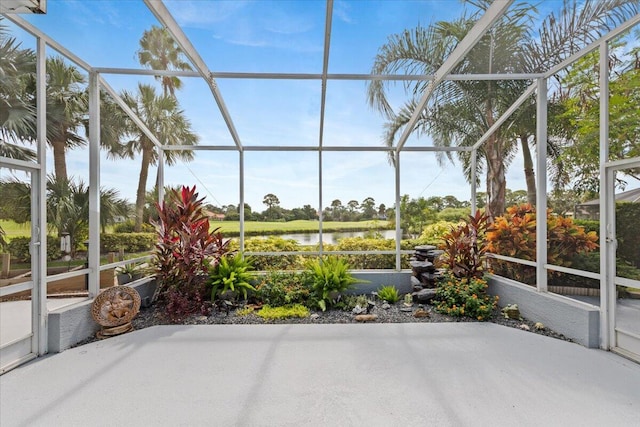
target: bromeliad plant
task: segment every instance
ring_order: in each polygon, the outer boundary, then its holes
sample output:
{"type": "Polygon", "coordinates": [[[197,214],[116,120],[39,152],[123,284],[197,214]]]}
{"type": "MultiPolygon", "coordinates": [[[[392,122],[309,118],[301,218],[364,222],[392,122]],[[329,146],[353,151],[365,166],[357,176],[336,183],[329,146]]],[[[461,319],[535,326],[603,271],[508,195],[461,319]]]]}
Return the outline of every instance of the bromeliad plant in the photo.
{"type": "Polygon", "coordinates": [[[465,277],[481,277],[484,273],[484,264],[487,248],[484,239],[484,235],[488,225],[488,217],[483,213],[478,211],[473,215],[469,215],[468,219],[463,223],[453,228],[443,236],[443,243],[441,247],[444,251],[444,259],[446,264],[453,275],[460,278],[465,277]]]}
{"type": "Polygon", "coordinates": [[[247,300],[247,291],[255,291],[255,288],[250,283],[253,278],[253,268],[250,257],[243,258],[240,253],[233,255],[226,255],[220,258],[219,263],[210,269],[210,274],[209,284],[212,286],[211,291],[211,300],[212,302],[221,297],[236,300],[242,295],[242,299],[247,300]]]}
{"type": "Polygon", "coordinates": [[[338,302],[342,293],[350,288],[356,283],[363,282],[351,276],[347,262],[340,258],[333,256],[327,256],[322,259],[317,259],[311,260],[306,264],[310,274],[311,287],[318,301],[318,307],[323,311],[338,302]]]}
{"type": "Polygon", "coordinates": [[[168,201],[157,205],[159,220],[153,222],[158,239],[155,248],[155,267],[158,284],[154,296],[154,300],[158,299],[166,305],[167,314],[174,321],[191,314],[199,312],[205,313],[207,309],[205,302],[206,284],[210,266],[215,265],[228,250],[227,245],[218,229],[209,230],[209,220],[203,210],[203,199],[199,199],[195,187],[182,187],[181,191],[171,190],[168,201]]]}

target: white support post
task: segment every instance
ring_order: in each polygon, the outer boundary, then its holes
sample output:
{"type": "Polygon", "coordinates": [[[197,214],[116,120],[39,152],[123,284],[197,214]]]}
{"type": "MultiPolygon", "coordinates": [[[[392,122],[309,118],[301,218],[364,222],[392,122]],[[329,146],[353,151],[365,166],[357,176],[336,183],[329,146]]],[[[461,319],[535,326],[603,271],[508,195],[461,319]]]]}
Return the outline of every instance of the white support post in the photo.
{"type": "Polygon", "coordinates": [[[477,175],[476,171],[477,167],[477,149],[474,149],[471,153],[471,211],[471,215],[475,215],[477,211],[477,175]]]}
{"type": "Polygon", "coordinates": [[[396,232],[396,239],[395,243],[396,255],[396,270],[399,271],[401,270],[401,249],[402,231],[401,224],[400,201],[400,152],[398,151],[393,153],[394,157],[395,181],[395,210],[396,232]]]}
{"type": "Polygon", "coordinates": [[[608,67],[609,51],[607,42],[602,42],[599,47],[600,61],[599,77],[600,95],[599,137],[600,183],[599,203],[600,215],[600,272],[601,276],[600,283],[600,326],[601,348],[608,349],[614,346],[615,298],[615,286],[614,282],[615,274],[615,213],[612,208],[615,204],[613,195],[609,190],[613,188],[613,171],[607,173],[606,163],[609,159],[608,141],[609,137],[609,71],[608,67]]]}
{"type": "Polygon", "coordinates": [[[48,325],[47,294],[47,231],[46,198],[47,179],[46,170],[46,153],[47,149],[46,132],[46,43],[40,36],[37,40],[36,67],[36,103],[37,159],[40,169],[36,172],[32,172],[32,204],[31,208],[32,216],[32,223],[31,227],[32,239],[31,269],[34,286],[32,292],[32,324],[35,338],[32,342],[32,352],[41,355],[47,353],[48,349],[47,331],[48,325]]]}
{"type": "Polygon", "coordinates": [[[245,195],[244,172],[245,174],[244,165],[244,151],[240,150],[238,151],[239,157],[239,203],[238,207],[239,211],[240,227],[239,234],[240,232],[240,250],[243,254],[245,248],[244,247],[245,240],[244,231],[245,227],[244,226],[245,219],[244,212],[245,195]]]}
{"type": "Polygon", "coordinates": [[[318,173],[319,184],[318,199],[318,207],[319,229],[319,254],[321,258],[323,254],[323,219],[323,180],[323,151],[319,149],[318,156],[318,162],[319,166],[318,173]]]}
{"type": "Polygon", "coordinates": [[[89,236],[88,259],[88,267],[90,271],[88,274],[88,292],[90,298],[95,298],[98,294],[100,290],[100,95],[98,75],[94,70],[89,73],[89,236]]]}
{"type": "Polygon", "coordinates": [[[536,274],[537,290],[540,292],[547,292],[547,272],[545,265],[547,262],[547,217],[546,213],[547,207],[547,175],[546,171],[547,155],[547,81],[544,77],[537,80],[537,108],[536,121],[537,125],[536,146],[537,153],[536,172],[537,184],[536,207],[536,239],[537,243],[536,254],[536,274]]]}

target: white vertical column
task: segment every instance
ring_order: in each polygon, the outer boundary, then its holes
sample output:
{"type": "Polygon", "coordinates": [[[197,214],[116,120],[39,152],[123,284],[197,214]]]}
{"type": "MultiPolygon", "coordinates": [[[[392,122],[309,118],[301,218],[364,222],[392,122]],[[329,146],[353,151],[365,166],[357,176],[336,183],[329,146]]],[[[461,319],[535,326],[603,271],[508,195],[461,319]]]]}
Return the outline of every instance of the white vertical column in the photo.
{"type": "Polygon", "coordinates": [[[396,246],[395,244],[396,252],[396,270],[399,271],[401,270],[401,247],[402,233],[401,224],[400,201],[400,151],[396,151],[394,155],[395,183],[395,210],[396,232],[396,246]]]}
{"type": "Polygon", "coordinates": [[[471,179],[471,215],[475,215],[477,208],[477,175],[476,171],[477,167],[477,150],[478,149],[474,148],[471,153],[471,169],[470,173],[471,179]]]}
{"type": "Polygon", "coordinates": [[[614,194],[608,190],[613,189],[613,172],[607,173],[606,164],[609,160],[608,140],[609,136],[609,71],[608,67],[609,53],[608,43],[602,42],[599,51],[600,57],[599,84],[600,88],[599,145],[600,171],[600,190],[599,194],[600,226],[599,240],[600,249],[600,347],[605,349],[615,346],[614,337],[615,313],[615,286],[614,282],[615,276],[615,227],[614,194]]]}
{"type": "Polygon", "coordinates": [[[245,176],[244,163],[244,151],[240,149],[239,154],[239,203],[238,207],[239,211],[240,227],[239,234],[240,232],[240,251],[244,253],[244,246],[245,240],[244,231],[245,227],[244,226],[245,218],[244,213],[245,193],[244,174],[245,176]]]}
{"type": "Polygon", "coordinates": [[[323,253],[323,189],[323,153],[321,148],[318,153],[319,171],[318,175],[319,181],[318,180],[319,185],[318,204],[319,230],[319,252],[321,257],[323,253]]]}
{"type": "Polygon", "coordinates": [[[98,77],[98,73],[92,70],[89,74],[89,233],[88,266],[90,269],[88,284],[88,292],[90,298],[96,297],[100,289],[100,95],[98,77]]]}
{"type": "Polygon", "coordinates": [[[32,321],[34,336],[32,343],[32,352],[39,354],[44,354],[48,352],[47,329],[48,312],[47,307],[47,226],[46,203],[47,175],[46,154],[47,150],[46,129],[46,42],[38,37],[37,42],[36,71],[36,104],[37,160],[40,167],[37,173],[32,172],[32,202],[31,206],[32,218],[32,224],[31,228],[33,249],[31,256],[32,277],[34,284],[32,291],[32,321]]]}
{"type": "Polygon", "coordinates": [[[547,177],[546,169],[547,157],[547,81],[544,77],[537,81],[537,108],[536,121],[537,125],[536,146],[537,151],[536,174],[537,181],[536,208],[536,239],[537,243],[536,254],[536,274],[537,290],[540,292],[547,292],[547,271],[545,267],[547,260],[547,177]]]}

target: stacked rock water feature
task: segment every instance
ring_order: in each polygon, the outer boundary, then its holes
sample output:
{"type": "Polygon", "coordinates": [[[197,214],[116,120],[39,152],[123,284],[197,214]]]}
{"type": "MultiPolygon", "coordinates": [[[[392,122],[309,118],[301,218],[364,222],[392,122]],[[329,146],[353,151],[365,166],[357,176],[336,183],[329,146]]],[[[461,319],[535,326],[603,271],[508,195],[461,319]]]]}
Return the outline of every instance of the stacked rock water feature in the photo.
{"type": "Polygon", "coordinates": [[[437,281],[441,278],[442,274],[435,266],[436,260],[443,252],[442,250],[437,250],[435,246],[429,245],[421,245],[415,247],[414,256],[411,258],[410,263],[413,273],[411,280],[413,290],[412,295],[415,302],[422,303],[430,302],[435,296],[435,289],[437,285],[437,281]]]}

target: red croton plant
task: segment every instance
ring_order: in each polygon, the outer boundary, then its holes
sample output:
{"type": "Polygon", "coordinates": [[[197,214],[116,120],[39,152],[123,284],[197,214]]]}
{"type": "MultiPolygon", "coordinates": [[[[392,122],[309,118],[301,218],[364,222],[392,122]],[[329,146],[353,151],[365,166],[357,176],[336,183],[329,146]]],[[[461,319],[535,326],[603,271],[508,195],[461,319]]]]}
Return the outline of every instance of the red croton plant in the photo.
{"type": "Polygon", "coordinates": [[[225,242],[219,228],[209,231],[209,220],[203,209],[203,198],[199,200],[195,185],[191,188],[184,186],[181,191],[171,190],[168,201],[157,205],[159,220],[152,222],[156,229],[158,240],[155,246],[155,263],[157,279],[157,288],[153,299],[165,304],[168,316],[174,320],[199,312],[205,314],[207,310],[206,282],[209,268],[217,264],[221,256],[228,252],[228,241],[225,242]]]}
{"type": "MultiPolygon", "coordinates": [[[[536,212],[534,207],[528,203],[523,205],[508,207],[505,215],[497,218],[487,231],[486,236],[489,252],[527,260],[535,260],[536,254],[536,212]]],[[[553,214],[548,209],[547,214],[547,263],[555,265],[570,267],[575,254],[590,252],[598,247],[597,243],[598,237],[595,232],[586,233],[583,227],[574,224],[572,219],[553,214]]],[[[535,279],[535,268],[492,259],[492,268],[496,274],[511,278],[522,282],[532,284],[535,279]]]]}
{"type": "Polygon", "coordinates": [[[466,277],[470,278],[474,277],[479,278],[484,274],[484,263],[486,251],[486,244],[484,240],[484,235],[487,228],[487,223],[488,217],[483,213],[478,211],[473,215],[469,215],[467,220],[462,224],[452,228],[450,231],[443,236],[443,243],[441,247],[444,251],[444,260],[449,269],[454,276],[460,278],[466,277]]]}

